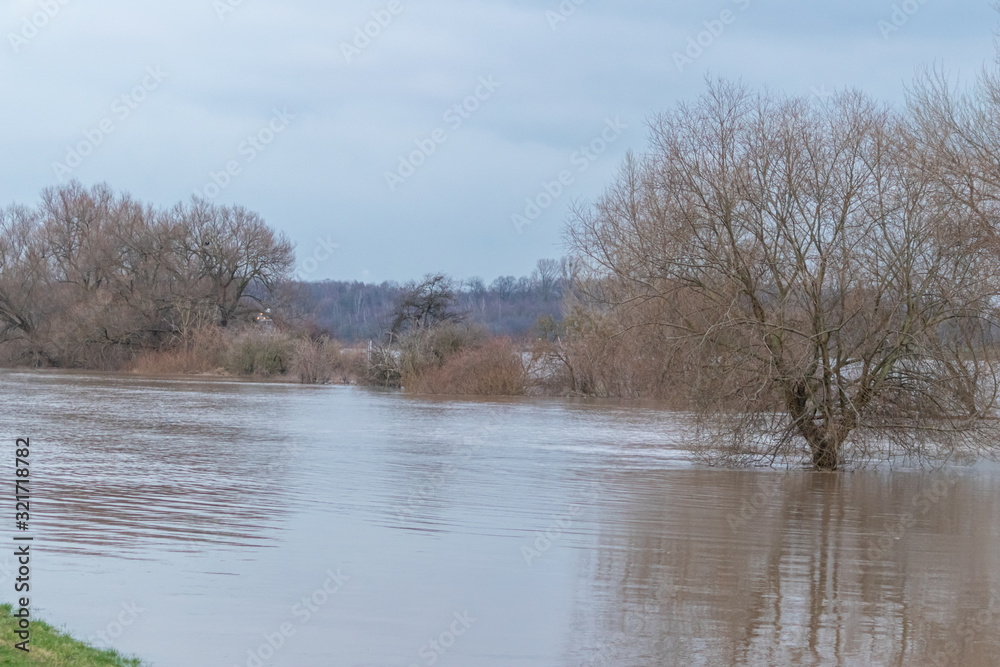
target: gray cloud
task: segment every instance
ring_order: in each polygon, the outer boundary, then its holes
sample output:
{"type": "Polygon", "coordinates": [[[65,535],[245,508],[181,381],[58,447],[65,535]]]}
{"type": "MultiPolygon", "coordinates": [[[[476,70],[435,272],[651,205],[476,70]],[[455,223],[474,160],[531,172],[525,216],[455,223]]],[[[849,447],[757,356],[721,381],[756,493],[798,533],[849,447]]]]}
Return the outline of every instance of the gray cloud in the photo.
{"type": "Polygon", "coordinates": [[[538,257],[559,255],[562,228],[570,202],[599,194],[627,149],[643,149],[646,117],[700,91],[706,71],[797,94],[853,86],[899,103],[906,83],[921,63],[936,62],[969,75],[993,56],[994,12],[983,2],[914,1],[915,13],[885,40],[879,26],[901,2],[714,1],[706,3],[587,0],[552,28],[547,11],[559,11],[559,2],[399,0],[402,9],[349,63],[342,50],[389,0],[337,3],[302,0],[245,0],[220,20],[213,0],[137,3],[120,0],[13,0],[0,11],[0,83],[5,94],[0,141],[0,202],[33,201],[42,188],[57,181],[52,167],[109,116],[116,126],[72,174],[86,183],[105,181],[164,206],[188,197],[235,158],[242,168],[217,198],[251,206],[294,239],[305,257],[322,237],[341,243],[337,254],[317,270],[316,278],[400,280],[441,269],[459,276],[527,273],[538,257]],[[620,116],[629,129],[519,235],[510,219],[569,163],[573,153],[599,135],[606,118],[620,116]],[[447,139],[392,193],[384,176],[436,129],[446,129],[447,139]],[[736,18],[680,73],[673,57],[726,9],[736,18]],[[242,144],[266,126],[275,109],[286,109],[296,117],[252,162],[239,152],[242,144]],[[503,84],[454,130],[444,119],[445,110],[471,95],[484,75],[503,84]],[[170,74],[121,120],[113,110],[115,101],[141,84],[150,65],[170,74]],[[21,32],[45,6],[53,15],[28,39],[21,32]],[[12,46],[11,34],[25,41],[12,46]]]}

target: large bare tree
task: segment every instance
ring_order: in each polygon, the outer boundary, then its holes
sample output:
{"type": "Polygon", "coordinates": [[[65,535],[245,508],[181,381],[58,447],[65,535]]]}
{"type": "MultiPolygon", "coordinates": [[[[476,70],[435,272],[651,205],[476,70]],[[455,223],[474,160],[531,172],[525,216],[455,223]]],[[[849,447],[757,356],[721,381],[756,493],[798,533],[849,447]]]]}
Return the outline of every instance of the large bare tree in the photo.
{"type": "Polygon", "coordinates": [[[0,342],[16,340],[24,345],[29,355],[36,358],[45,356],[44,347],[39,339],[39,329],[46,318],[52,314],[44,301],[45,290],[51,282],[51,267],[46,246],[39,231],[37,211],[21,206],[15,206],[0,210],[0,342]]]}
{"type": "Polygon", "coordinates": [[[201,199],[194,199],[189,206],[178,207],[175,212],[184,230],[183,252],[197,269],[199,278],[205,282],[217,310],[219,323],[224,327],[247,306],[246,301],[262,302],[261,296],[250,288],[255,286],[268,293],[280,283],[286,280],[294,260],[293,247],[284,234],[271,229],[259,215],[240,206],[218,206],[201,199]]]}
{"type": "MultiPolygon", "coordinates": [[[[591,298],[625,315],[632,326],[658,328],[679,359],[677,383],[686,388],[704,423],[725,434],[722,452],[739,460],[788,456],[804,450],[816,469],[837,469],[848,457],[860,459],[901,453],[934,457],[997,447],[997,368],[993,340],[999,270],[993,225],[997,220],[956,195],[951,166],[927,145],[918,123],[857,93],[843,93],[825,104],[755,92],[732,82],[711,82],[699,100],[660,115],[652,122],[649,153],[627,159],[616,182],[592,206],[579,208],[568,232],[572,245],[587,264],[591,298]]],[[[997,185],[977,182],[996,198],[997,185]]]]}

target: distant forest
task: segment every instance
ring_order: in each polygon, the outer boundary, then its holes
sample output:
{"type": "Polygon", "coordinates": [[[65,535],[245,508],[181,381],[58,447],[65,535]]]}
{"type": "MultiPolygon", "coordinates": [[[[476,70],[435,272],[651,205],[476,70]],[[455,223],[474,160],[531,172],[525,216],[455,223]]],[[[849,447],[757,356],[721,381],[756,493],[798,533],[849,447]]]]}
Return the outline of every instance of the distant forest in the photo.
{"type": "MultiPolygon", "coordinates": [[[[562,299],[565,285],[573,284],[573,263],[565,258],[561,260],[541,259],[530,276],[502,276],[489,283],[478,277],[460,281],[445,278],[456,296],[453,308],[467,323],[480,325],[493,335],[520,337],[533,333],[540,318],[561,319],[562,299]]],[[[296,291],[295,309],[313,328],[343,342],[377,340],[390,330],[394,313],[403,297],[417,283],[384,282],[380,284],[329,280],[321,282],[298,283],[296,291]]]]}

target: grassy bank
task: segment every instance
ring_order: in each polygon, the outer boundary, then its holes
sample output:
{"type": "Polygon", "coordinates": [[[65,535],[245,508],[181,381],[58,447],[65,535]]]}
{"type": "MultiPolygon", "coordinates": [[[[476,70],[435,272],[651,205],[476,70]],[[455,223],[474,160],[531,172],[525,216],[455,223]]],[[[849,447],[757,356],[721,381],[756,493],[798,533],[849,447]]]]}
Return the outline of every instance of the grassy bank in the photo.
{"type": "Polygon", "coordinates": [[[11,667],[43,665],[49,667],[141,667],[141,661],[135,658],[122,657],[117,651],[96,649],[72,638],[41,621],[31,620],[30,652],[26,653],[13,647],[19,640],[15,634],[17,620],[11,614],[11,605],[0,605],[0,664],[11,667]]]}

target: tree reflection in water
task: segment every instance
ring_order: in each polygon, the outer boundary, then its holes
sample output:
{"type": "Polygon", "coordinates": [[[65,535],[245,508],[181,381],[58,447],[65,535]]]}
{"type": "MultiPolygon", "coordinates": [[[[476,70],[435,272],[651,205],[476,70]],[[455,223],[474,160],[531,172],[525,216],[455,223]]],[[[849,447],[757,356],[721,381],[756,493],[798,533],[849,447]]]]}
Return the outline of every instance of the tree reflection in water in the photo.
{"type": "Polygon", "coordinates": [[[927,491],[947,476],[943,473],[873,472],[849,473],[714,471],[621,472],[605,484],[597,550],[583,553],[567,665],[621,665],[709,664],[720,665],[1000,664],[1000,557],[997,552],[1000,511],[1000,477],[987,472],[964,473],[931,503],[927,491]],[[730,520],[752,496],[767,497],[750,521],[743,523],[730,520]],[[874,548],[886,531],[893,536],[888,549],[874,548]],[[780,493],[761,493],[778,484],[780,493]]]}

